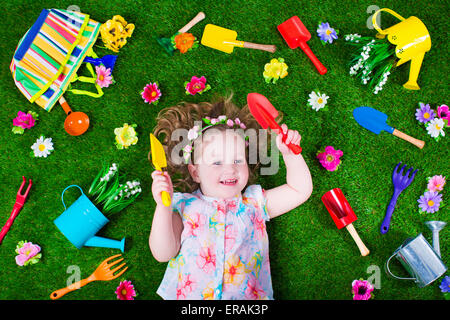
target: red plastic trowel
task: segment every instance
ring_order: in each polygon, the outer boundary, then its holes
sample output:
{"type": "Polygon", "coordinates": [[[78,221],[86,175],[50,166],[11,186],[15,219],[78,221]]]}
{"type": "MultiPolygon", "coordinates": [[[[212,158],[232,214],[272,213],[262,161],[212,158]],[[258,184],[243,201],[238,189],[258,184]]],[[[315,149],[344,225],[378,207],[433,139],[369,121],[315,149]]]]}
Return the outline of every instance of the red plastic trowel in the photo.
{"type": "MultiPolygon", "coordinates": [[[[277,111],[266,97],[258,93],[250,93],[247,97],[247,101],[250,111],[262,128],[266,129],[269,127],[273,130],[278,134],[282,134],[283,142],[286,140],[287,136],[275,120],[278,115],[278,111],[277,111]]],[[[291,143],[287,146],[296,154],[301,153],[302,149],[299,145],[296,145],[291,143]]]]}
{"type": "Polygon", "coordinates": [[[356,243],[360,251],[362,256],[368,255],[370,251],[369,251],[360,238],[352,223],[358,219],[354,212],[341,190],[342,189],[336,188],[325,193],[322,197],[322,201],[330,214],[338,229],[345,227],[349,232],[356,243]]]}
{"type": "Polygon", "coordinates": [[[296,49],[298,46],[302,49],[312,62],[318,71],[322,75],[327,72],[327,68],[323,65],[313,53],[306,42],[311,39],[311,35],[299,18],[298,16],[294,16],[277,26],[278,30],[291,49],[296,49]]]}

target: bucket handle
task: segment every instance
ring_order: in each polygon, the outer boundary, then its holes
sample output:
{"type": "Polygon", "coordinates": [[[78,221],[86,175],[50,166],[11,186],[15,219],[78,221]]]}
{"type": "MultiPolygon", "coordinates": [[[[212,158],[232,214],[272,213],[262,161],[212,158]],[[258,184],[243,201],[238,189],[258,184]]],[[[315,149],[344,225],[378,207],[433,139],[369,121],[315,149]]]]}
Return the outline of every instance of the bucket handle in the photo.
{"type": "Polygon", "coordinates": [[[395,275],[390,271],[389,266],[390,260],[397,254],[398,250],[396,250],[393,255],[392,254],[388,260],[387,259],[386,266],[385,264],[388,273],[393,277],[400,280],[412,280],[417,281],[417,279],[415,278],[405,278],[399,277],[395,275]]]}
{"type": "Polygon", "coordinates": [[[376,18],[379,13],[383,11],[387,12],[399,19],[399,20],[404,21],[405,19],[397,13],[392,10],[388,8],[383,8],[378,10],[373,14],[372,19],[372,23],[375,29],[381,34],[387,34],[377,25],[376,20],[376,18]]]}
{"type": "Polygon", "coordinates": [[[66,209],[67,209],[63,199],[63,196],[66,190],[72,187],[76,187],[80,189],[82,195],[84,195],[83,190],[77,185],[71,185],[67,187],[63,190],[61,197],[63,205],[66,211],[66,209]]]}

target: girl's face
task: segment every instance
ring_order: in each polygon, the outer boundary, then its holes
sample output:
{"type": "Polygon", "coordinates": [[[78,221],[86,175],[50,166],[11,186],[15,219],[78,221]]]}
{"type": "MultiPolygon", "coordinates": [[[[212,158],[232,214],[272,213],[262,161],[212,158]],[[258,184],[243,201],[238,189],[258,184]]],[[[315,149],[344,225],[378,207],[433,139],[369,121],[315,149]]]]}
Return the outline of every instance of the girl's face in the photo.
{"type": "Polygon", "coordinates": [[[194,181],[200,184],[201,191],[206,196],[224,199],[230,198],[241,194],[247,183],[249,175],[249,171],[246,159],[246,152],[245,140],[238,134],[232,130],[226,130],[222,131],[215,129],[209,129],[202,135],[201,142],[195,145],[194,152],[195,165],[189,164],[188,169],[194,181]]]}

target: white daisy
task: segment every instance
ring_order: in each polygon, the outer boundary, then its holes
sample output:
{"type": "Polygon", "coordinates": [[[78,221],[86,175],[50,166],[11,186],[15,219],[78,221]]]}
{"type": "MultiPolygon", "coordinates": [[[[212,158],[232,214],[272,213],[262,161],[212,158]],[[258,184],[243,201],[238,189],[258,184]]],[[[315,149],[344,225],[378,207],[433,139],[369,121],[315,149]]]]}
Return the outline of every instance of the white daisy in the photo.
{"type": "Polygon", "coordinates": [[[313,110],[317,111],[325,107],[327,103],[327,99],[330,97],[325,94],[320,94],[320,92],[315,93],[317,92],[312,91],[309,95],[310,99],[308,101],[313,110]]]}
{"type": "Polygon", "coordinates": [[[435,118],[429,122],[427,126],[427,130],[428,134],[432,136],[434,138],[438,137],[440,135],[445,136],[445,133],[443,129],[445,127],[445,123],[442,119],[438,118],[435,118]]]}
{"type": "Polygon", "coordinates": [[[46,157],[54,150],[52,140],[52,138],[46,138],[42,135],[41,137],[37,139],[35,143],[31,146],[32,151],[33,150],[35,158],[36,157],[46,157]]]}

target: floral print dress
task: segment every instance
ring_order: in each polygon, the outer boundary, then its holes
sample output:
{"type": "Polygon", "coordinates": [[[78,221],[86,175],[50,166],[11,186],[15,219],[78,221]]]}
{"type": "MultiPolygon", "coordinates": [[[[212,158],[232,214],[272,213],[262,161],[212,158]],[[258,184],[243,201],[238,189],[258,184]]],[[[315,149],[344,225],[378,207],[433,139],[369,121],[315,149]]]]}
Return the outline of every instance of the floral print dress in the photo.
{"type": "Polygon", "coordinates": [[[258,184],[247,187],[244,193],[231,199],[224,200],[205,196],[198,190],[192,193],[174,193],[172,201],[174,214],[180,214],[184,227],[181,237],[181,248],[179,254],[169,261],[163,280],[157,292],[163,299],[188,299],[192,300],[207,299],[273,299],[268,250],[268,237],[265,224],[269,219],[263,189],[258,184]]]}

